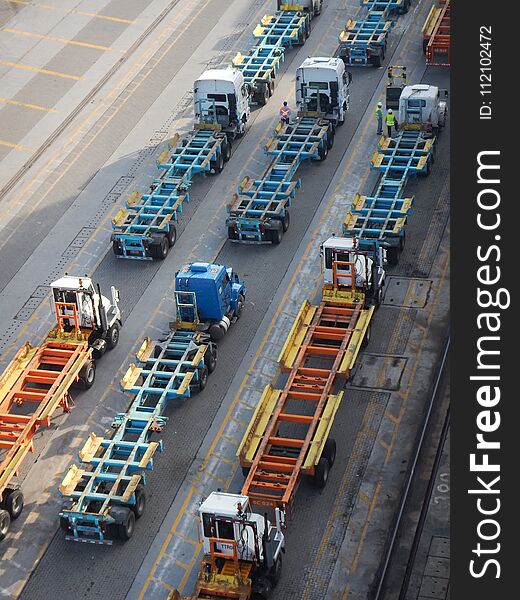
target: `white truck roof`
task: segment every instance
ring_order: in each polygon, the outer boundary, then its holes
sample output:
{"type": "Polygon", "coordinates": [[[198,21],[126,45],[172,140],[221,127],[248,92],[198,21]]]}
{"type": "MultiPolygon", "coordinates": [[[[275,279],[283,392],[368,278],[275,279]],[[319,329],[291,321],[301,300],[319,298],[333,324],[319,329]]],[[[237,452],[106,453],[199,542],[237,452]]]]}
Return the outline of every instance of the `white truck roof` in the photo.
{"type": "Polygon", "coordinates": [[[51,286],[53,288],[73,290],[84,289],[88,288],[92,286],[92,282],[91,278],[87,277],[79,277],[66,275],[52,283],[51,286]]]}
{"type": "Polygon", "coordinates": [[[249,500],[248,496],[237,494],[230,494],[222,492],[212,492],[204,502],[200,506],[200,512],[230,517],[236,517],[238,510],[238,504],[241,504],[241,509],[244,510],[249,506],[249,500]]]}
{"type": "Polygon", "coordinates": [[[196,81],[226,81],[234,83],[238,81],[243,80],[242,72],[236,69],[211,69],[204,72],[196,81]]]}
{"type": "Polygon", "coordinates": [[[313,68],[324,69],[328,69],[332,68],[337,69],[339,63],[344,64],[342,59],[337,58],[323,57],[307,57],[301,65],[300,69],[312,67],[313,68]]]}
{"type": "Polygon", "coordinates": [[[404,87],[400,97],[403,99],[411,98],[415,96],[426,97],[434,97],[438,94],[439,88],[435,86],[423,84],[417,84],[413,85],[404,87]]]}
{"type": "Polygon", "coordinates": [[[356,248],[357,244],[353,238],[346,238],[337,236],[333,236],[325,241],[323,244],[323,248],[332,248],[342,250],[350,250],[356,248]]]}

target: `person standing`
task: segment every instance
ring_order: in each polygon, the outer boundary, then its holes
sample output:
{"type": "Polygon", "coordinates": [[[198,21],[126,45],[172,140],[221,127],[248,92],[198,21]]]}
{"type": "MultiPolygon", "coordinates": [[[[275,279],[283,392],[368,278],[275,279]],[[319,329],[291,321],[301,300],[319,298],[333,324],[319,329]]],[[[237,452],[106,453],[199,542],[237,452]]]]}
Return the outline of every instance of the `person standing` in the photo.
{"type": "Polygon", "coordinates": [[[282,106],[280,110],[280,118],[283,123],[288,123],[290,122],[291,110],[289,106],[288,105],[287,101],[284,101],[282,106]]]}
{"type": "Polygon", "coordinates": [[[388,109],[386,117],[386,122],[388,133],[388,137],[392,137],[392,129],[395,125],[395,117],[393,113],[392,109],[388,109]]]}
{"type": "Polygon", "coordinates": [[[383,103],[379,102],[376,108],[375,113],[377,121],[377,135],[382,135],[383,133],[383,115],[382,104],[383,103]]]}

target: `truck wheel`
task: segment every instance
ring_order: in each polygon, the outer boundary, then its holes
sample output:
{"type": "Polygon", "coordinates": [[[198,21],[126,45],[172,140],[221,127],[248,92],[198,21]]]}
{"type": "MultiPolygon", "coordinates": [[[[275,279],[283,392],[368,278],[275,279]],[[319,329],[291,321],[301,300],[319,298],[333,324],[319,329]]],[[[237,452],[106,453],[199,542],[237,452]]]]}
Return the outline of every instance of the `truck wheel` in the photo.
{"type": "Polygon", "coordinates": [[[237,299],[237,308],[235,312],[235,316],[237,320],[240,318],[243,308],[245,299],[243,295],[241,294],[240,293],[237,299]]]}
{"type": "Polygon", "coordinates": [[[369,322],[369,324],[366,331],[362,341],[361,344],[361,348],[366,348],[368,345],[370,341],[371,335],[371,325],[369,322]]]}
{"type": "Polygon", "coordinates": [[[119,538],[124,541],[128,541],[132,536],[134,532],[135,528],[135,522],[136,518],[134,512],[130,508],[124,507],[126,513],[123,517],[122,522],[118,524],[117,531],[119,538]]]}
{"type": "Polygon", "coordinates": [[[168,254],[169,248],[169,244],[167,236],[163,234],[159,243],[151,245],[150,248],[151,252],[151,256],[160,260],[164,260],[168,254]]]}
{"type": "Polygon", "coordinates": [[[282,227],[284,234],[289,228],[290,223],[291,225],[291,215],[290,215],[288,210],[286,208],[284,217],[282,220],[282,227]]]}
{"type": "Polygon", "coordinates": [[[202,368],[199,371],[197,384],[196,382],[196,393],[203,391],[207,384],[208,374],[208,368],[206,364],[204,364],[202,368]]]}
{"type": "Polygon", "coordinates": [[[314,485],[320,489],[324,488],[328,479],[329,472],[330,468],[328,460],[322,456],[319,461],[315,468],[314,481],[314,485]]]}
{"type": "Polygon", "coordinates": [[[283,228],[281,223],[278,223],[275,225],[279,225],[275,228],[270,230],[270,238],[273,245],[277,245],[281,242],[283,235],[283,228]]]}
{"type": "Polygon", "coordinates": [[[387,260],[389,265],[394,266],[398,264],[399,260],[399,247],[395,246],[392,246],[387,249],[387,260]]]}
{"type": "Polygon", "coordinates": [[[376,54],[372,59],[372,65],[377,68],[381,67],[382,63],[382,55],[378,54],[376,54]]]}
{"type": "Polygon", "coordinates": [[[334,464],[336,456],[336,441],[332,438],[328,438],[325,443],[322,456],[326,458],[329,464],[330,469],[334,464]]]}
{"type": "Polygon", "coordinates": [[[60,524],[60,528],[65,534],[69,535],[72,533],[72,529],[69,521],[68,518],[64,517],[60,517],[59,524],[60,524]]]}
{"type": "Polygon", "coordinates": [[[205,358],[205,365],[206,363],[208,369],[208,373],[213,373],[216,367],[217,359],[217,347],[213,345],[213,349],[209,349],[206,351],[205,358]]]}
{"type": "Polygon", "coordinates": [[[231,151],[232,147],[231,142],[227,136],[226,137],[222,145],[222,152],[224,160],[224,162],[228,162],[230,160],[231,156],[231,151]]]}
{"type": "Polygon", "coordinates": [[[330,126],[329,129],[327,137],[327,149],[329,150],[333,148],[334,142],[335,134],[334,130],[332,126],[330,126]]]}
{"type": "Polygon", "coordinates": [[[6,536],[8,532],[10,527],[11,519],[9,514],[7,510],[0,509],[0,540],[3,540],[6,536]]]}
{"type": "Polygon", "coordinates": [[[108,348],[110,350],[114,349],[117,345],[119,340],[120,330],[120,325],[116,320],[108,330],[106,339],[108,348]]]}
{"type": "Polygon", "coordinates": [[[211,168],[211,174],[220,174],[222,171],[224,167],[224,160],[222,152],[221,151],[213,162],[212,160],[210,164],[211,168]]]}
{"type": "Polygon", "coordinates": [[[174,224],[170,224],[169,226],[168,235],[168,243],[170,248],[173,247],[176,241],[177,235],[176,228],[174,224]]]}
{"type": "Polygon", "coordinates": [[[79,382],[81,387],[85,390],[90,389],[94,383],[95,379],[95,373],[96,369],[94,361],[90,361],[80,370],[79,377],[79,382]]]}
{"type": "Polygon", "coordinates": [[[323,162],[327,157],[328,153],[328,142],[322,144],[322,146],[318,149],[319,159],[319,160],[323,162]]]}
{"type": "Polygon", "coordinates": [[[114,255],[118,256],[122,256],[123,254],[123,248],[119,246],[118,242],[115,240],[113,240],[112,243],[112,247],[114,255]]]}
{"type": "Polygon", "coordinates": [[[271,80],[268,84],[269,95],[270,97],[273,95],[275,87],[275,83],[274,80],[271,80]]]}
{"type": "Polygon", "coordinates": [[[250,467],[244,466],[242,466],[241,469],[242,474],[244,478],[247,478],[248,476],[250,471],[250,467]]]}
{"type": "Polygon", "coordinates": [[[264,84],[261,90],[257,96],[259,105],[264,106],[266,105],[269,99],[269,93],[268,86],[264,84]]]}
{"type": "Polygon", "coordinates": [[[237,240],[239,239],[239,235],[237,231],[236,232],[234,227],[228,227],[227,230],[228,235],[228,239],[233,240],[237,240]]]}
{"type": "Polygon", "coordinates": [[[144,487],[142,484],[139,484],[135,491],[135,503],[132,507],[132,510],[136,519],[139,519],[144,513],[146,505],[146,497],[144,487]]]}
{"type": "Polygon", "coordinates": [[[16,520],[22,512],[24,505],[24,500],[23,493],[19,490],[6,489],[4,493],[4,499],[2,504],[4,509],[9,513],[10,519],[12,521],[16,520]]]}
{"type": "Polygon", "coordinates": [[[268,578],[260,577],[256,581],[253,585],[251,600],[267,600],[271,597],[272,591],[272,585],[268,578]]]}
{"type": "Polygon", "coordinates": [[[280,552],[269,574],[269,578],[273,588],[275,588],[279,582],[281,578],[282,570],[282,556],[280,552]]]}

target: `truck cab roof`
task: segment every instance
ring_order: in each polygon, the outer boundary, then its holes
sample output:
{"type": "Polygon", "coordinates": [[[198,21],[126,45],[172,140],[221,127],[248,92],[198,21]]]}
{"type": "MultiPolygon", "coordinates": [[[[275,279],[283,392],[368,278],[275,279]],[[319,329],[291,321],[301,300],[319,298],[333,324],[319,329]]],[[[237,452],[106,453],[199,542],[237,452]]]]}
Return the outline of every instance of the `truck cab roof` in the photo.
{"type": "Polygon", "coordinates": [[[435,98],[439,92],[439,88],[435,86],[423,84],[414,84],[416,85],[407,86],[403,88],[401,95],[401,99],[406,99],[415,97],[419,96],[425,98],[423,97],[428,97],[435,98]]]}
{"type": "Polygon", "coordinates": [[[57,289],[74,290],[82,290],[90,288],[93,288],[92,280],[88,277],[79,277],[66,275],[51,284],[51,288],[57,289]]]}
{"type": "Polygon", "coordinates": [[[300,68],[307,68],[309,67],[325,69],[337,69],[338,65],[344,66],[344,62],[340,58],[320,57],[307,57],[301,65],[300,68]]]}
{"type": "Polygon", "coordinates": [[[227,269],[223,266],[210,263],[196,262],[183,266],[180,270],[177,276],[179,278],[190,278],[194,276],[201,280],[201,278],[215,280],[227,269]]]}
{"type": "Polygon", "coordinates": [[[235,69],[226,68],[224,69],[213,69],[207,70],[203,73],[200,76],[195,83],[196,86],[199,81],[224,81],[233,83],[239,86],[243,81],[243,76],[241,70],[235,69]]]}
{"type": "Polygon", "coordinates": [[[248,496],[237,494],[230,494],[222,492],[212,492],[204,502],[200,506],[200,513],[207,513],[227,517],[236,517],[239,510],[239,503],[242,512],[249,508],[249,500],[248,496]]]}

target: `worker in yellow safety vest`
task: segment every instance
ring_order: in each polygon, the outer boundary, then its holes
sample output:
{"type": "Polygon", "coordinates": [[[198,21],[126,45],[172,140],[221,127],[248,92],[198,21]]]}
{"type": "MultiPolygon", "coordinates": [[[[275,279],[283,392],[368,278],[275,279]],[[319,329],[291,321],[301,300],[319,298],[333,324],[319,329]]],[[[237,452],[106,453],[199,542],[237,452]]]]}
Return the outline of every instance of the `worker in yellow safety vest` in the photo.
{"type": "Polygon", "coordinates": [[[377,106],[375,111],[375,115],[377,120],[377,135],[382,135],[383,131],[382,126],[383,128],[383,115],[382,104],[380,101],[377,106]]]}
{"type": "Polygon", "coordinates": [[[386,123],[388,131],[388,137],[392,137],[392,128],[393,126],[397,126],[397,122],[393,113],[392,109],[388,109],[386,117],[386,123]]]}
{"type": "Polygon", "coordinates": [[[280,118],[283,124],[284,123],[289,123],[291,114],[291,110],[289,106],[288,105],[287,101],[284,101],[282,106],[280,110],[280,118]]]}

